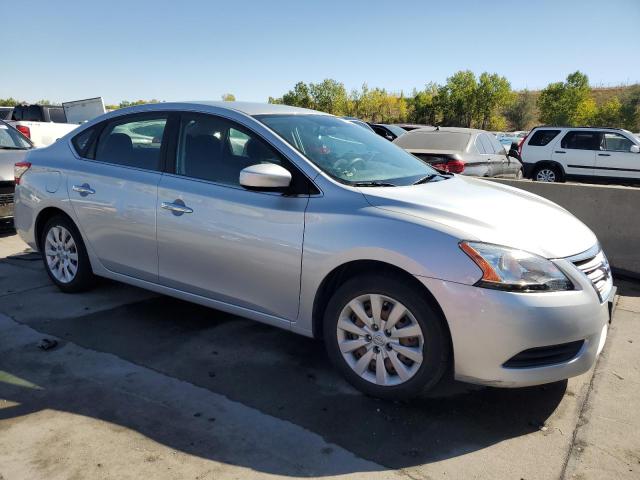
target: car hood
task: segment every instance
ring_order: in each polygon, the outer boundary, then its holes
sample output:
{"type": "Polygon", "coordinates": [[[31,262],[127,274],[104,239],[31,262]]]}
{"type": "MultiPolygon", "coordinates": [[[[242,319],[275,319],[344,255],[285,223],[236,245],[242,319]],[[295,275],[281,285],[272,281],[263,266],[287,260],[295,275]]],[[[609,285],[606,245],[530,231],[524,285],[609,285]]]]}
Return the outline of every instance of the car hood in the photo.
{"type": "Polygon", "coordinates": [[[426,220],[429,224],[461,239],[474,240],[517,248],[549,258],[560,258],[574,255],[590,249],[598,241],[592,231],[565,209],[543,198],[525,191],[495,182],[457,175],[450,179],[407,187],[370,187],[360,188],[367,201],[373,206],[426,220]]]}
{"type": "Polygon", "coordinates": [[[14,164],[23,160],[26,154],[29,150],[0,149],[0,181],[6,181],[14,179],[14,164]]]}

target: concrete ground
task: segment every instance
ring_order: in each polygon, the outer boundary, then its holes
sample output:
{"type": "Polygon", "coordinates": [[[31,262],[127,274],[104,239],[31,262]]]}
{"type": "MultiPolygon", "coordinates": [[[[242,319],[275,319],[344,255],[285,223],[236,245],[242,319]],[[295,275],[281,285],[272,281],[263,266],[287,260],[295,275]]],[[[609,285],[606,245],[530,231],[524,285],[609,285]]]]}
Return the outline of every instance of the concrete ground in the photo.
{"type": "Polygon", "coordinates": [[[543,387],[507,390],[447,382],[435,392],[408,402],[384,402],[363,396],[351,388],[328,365],[321,343],[227,314],[106,281],[87,294],[65,295],[50,284],[37,255],[25,251],[26,246],[11,232],[0,233],[0,480],[108,478],[199,479],[300,478],[412,478],[566,479],[640,478],[640,356],[640,285],[618,280],[621,296],[607,343],[594,372],[576,378],[543,387]],[[57,340],[57,347],[44,351],[37,347],[42,338],[57,340]]]}

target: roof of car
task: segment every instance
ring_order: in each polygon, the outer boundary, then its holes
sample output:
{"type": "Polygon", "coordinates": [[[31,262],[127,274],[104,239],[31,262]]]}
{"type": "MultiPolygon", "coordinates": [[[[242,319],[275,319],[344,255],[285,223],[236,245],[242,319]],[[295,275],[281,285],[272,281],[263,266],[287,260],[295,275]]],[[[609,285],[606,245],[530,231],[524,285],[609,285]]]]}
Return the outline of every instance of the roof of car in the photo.
{"type": "Polygon", "coordinates": [[[417,129],[407,132],[412,134],[419,133],[446,132],[453,133],[464,133],[468,134],[481,133],[489,133],[483,130],[470,128],[458,127],[425,127],[417,129]]]}
{"type": "Polygon", "coordinates": [[[287,115],[304,114],[329,115],[323,112],[302,108],[279,104],[275,104],[252,102],[203,101],[183,101],[181,102],[163,102],[155,104],[149,104],[139,105],[120,110],[121,112],[130,111],[156,109],[174,109],[187,108],[191,106],[209,106],[218,108],[238,111],[251,116],[266,114],[283,114],[287,115]]]}

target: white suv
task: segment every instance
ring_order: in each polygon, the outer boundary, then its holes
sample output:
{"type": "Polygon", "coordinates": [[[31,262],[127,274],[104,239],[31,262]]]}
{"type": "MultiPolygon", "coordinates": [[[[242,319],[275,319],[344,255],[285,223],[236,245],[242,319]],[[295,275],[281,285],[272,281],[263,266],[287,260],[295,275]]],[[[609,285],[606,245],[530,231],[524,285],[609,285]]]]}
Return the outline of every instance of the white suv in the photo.
{"type": "Polygon", "coordinates": [[[611,180],[635,183],[640,182],[640,140],[631,133],[623,129],[582,127],[543,127],[535,127],[520,145],[524,176],[538,181],[561,182],[569,178],[580,178],[592,180],[611,180]]]}

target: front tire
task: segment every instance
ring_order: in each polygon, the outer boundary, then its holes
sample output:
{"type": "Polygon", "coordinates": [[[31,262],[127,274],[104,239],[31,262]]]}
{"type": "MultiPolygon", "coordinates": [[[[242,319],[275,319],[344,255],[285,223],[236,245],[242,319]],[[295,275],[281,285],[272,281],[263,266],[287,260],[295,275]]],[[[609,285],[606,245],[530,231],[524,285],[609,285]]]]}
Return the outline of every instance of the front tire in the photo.
{"type": "Polygon", "coordinates": [[[49,276],[59,289],[67,293],[71,293],[89,290],[95,283],[95,277],[92,271],[89,259],[81,236],[75,225],[66,217],[62,215],[56,215],[47,222],[43,230],[40,245],[45,268],[49,276]]]}
{"type": "Polygon", "coordinates": [[[386,399],[398,399],[409,398],[436,385],[447,369],[450,352],[449,334],[442,317],[429,303],[424,292],[407,285],[406,279],[396,275],[374,274],[352,278],[338,288],[329,301],[323,323],[325,345],[330,359],[334,365],[354,387],[368,395],[386,399]]]}

